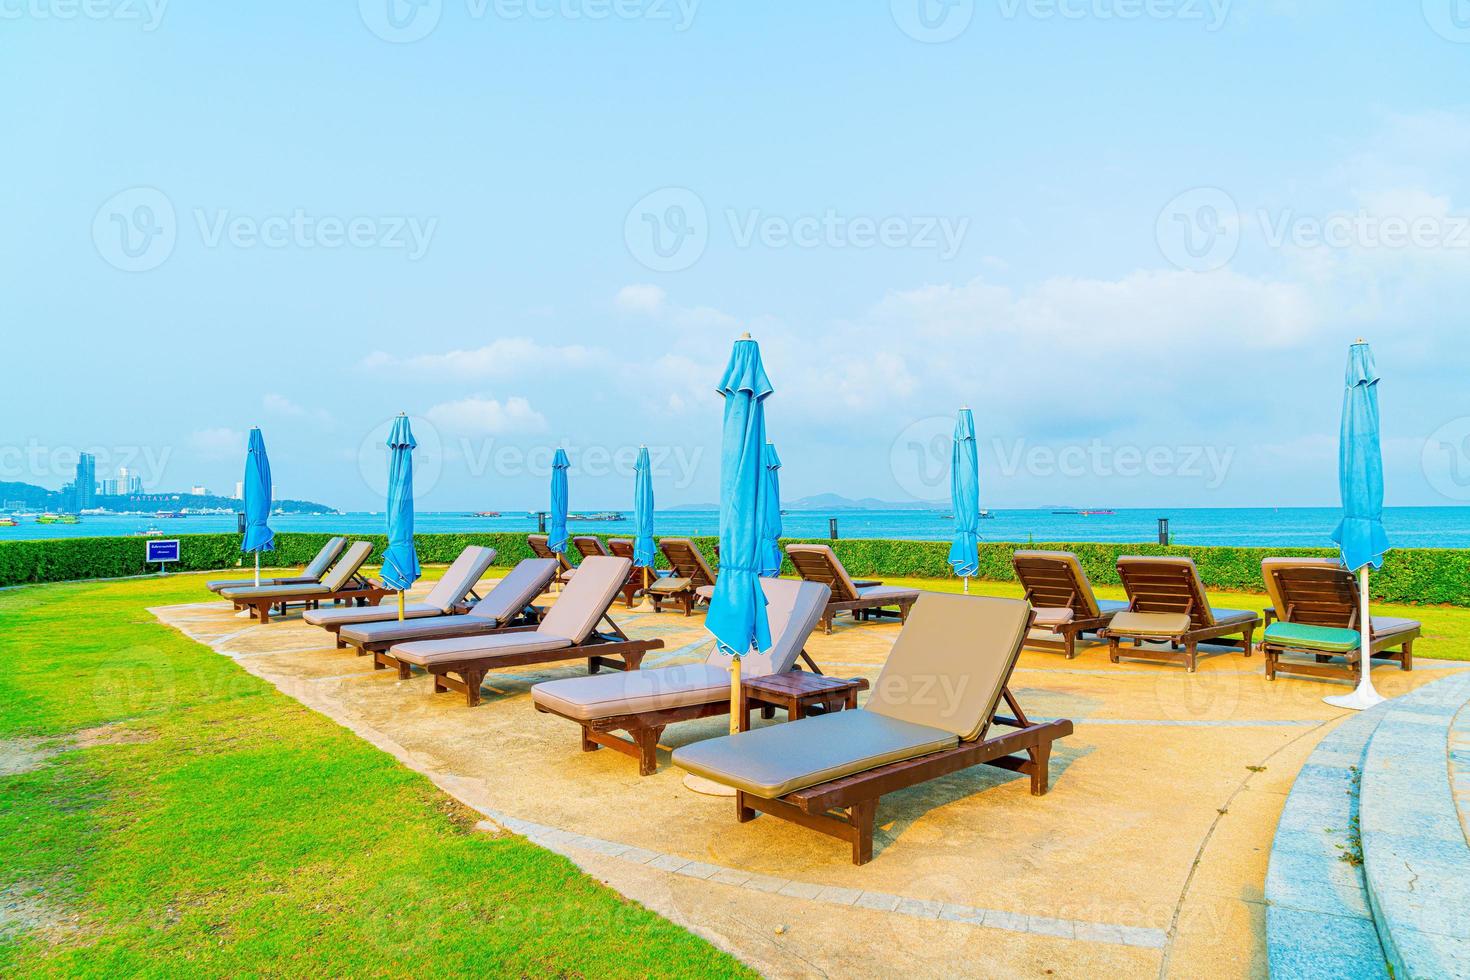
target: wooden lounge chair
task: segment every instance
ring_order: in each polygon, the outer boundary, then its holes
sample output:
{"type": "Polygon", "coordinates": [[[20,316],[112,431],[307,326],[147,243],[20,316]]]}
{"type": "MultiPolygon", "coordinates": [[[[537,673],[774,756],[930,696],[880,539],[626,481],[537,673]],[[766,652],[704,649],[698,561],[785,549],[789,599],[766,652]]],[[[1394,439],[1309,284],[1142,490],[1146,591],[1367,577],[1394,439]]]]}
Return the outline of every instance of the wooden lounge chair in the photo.
{"type": "Polygon", "coordinates": [[[553,552],[548,545],[548,535],[540,534],[527,535],[527,542],[536,558],[552,559],[558,562],[559,567],[557,581],[563,583],[570,581],[576,569],[569,561],[564,553],[553,552]]]}
{"type": "MultiPolygon", "coordinates": [[[[1346,679],[1357,683],[1361,672],[1360,593],[1356,577],[1341,564],[1303,564],[1267,559],[1262,566],[1280,620],[1265,627],[1262,644],[1267,679],[1274,680],[1277,672],[1346,679]],[[1286,656],[1295,653],[1312,657],[1309,662],[1286,656]]],[[[1371,617],[1370,659],[1398,662],[1402,670],[1412,670],[1412,646],[1421,633],[1421,623],[1410,619],[1375,616],[1371,617]]]]}
{"type": "Polygon", "coordinates": [[[1062,650],[1068,660],[1076,657],[1076,639],[1084,633],[1097,632],[1106,627],[1116,613],[1127,608],[1127,602],[1098,600],[1077,556],[1069,552],[1018,550],[1013,554],[1013,563],[1018,580],[1035,612],[1034,629],[1054,634],[1056,639],[1028,638],[1028,646],[1062,650]]]}
{"type": "Polygon", "coordinates": [[[370,542],[356,542],[348,548],[341,558],[323,577],[319,583],[309,583],[226,589],[220,595],[240,607],[249,609],[252,616],[264,623],[269,622],[272,607],[279,606],[282,614],[286,613],[290,603],[300,603],[307,608],[315,608],[325,601],[355,603],[359,605],[377,605],[390,591],[377,582],[362,575],[361,570],[373,550],[370,542]]]}
{"type": "Polygon", "coordinates": [[[736,789],[736,819],[748,823],[759,811],[848,842],[855,865],[870,861],[876,808],[881,797],[982,763],[1029,775],[1032,795],[1048,791],[1051,743],[1073,732],[1070,720],[1030,723],[1007,686],[1031,622],[1030,606],[1022,600],[925,593],[914,607],[864,707],[767,727],[680,747],[671,758],[679,767],[736,789]],[[1002,700],[1010,708],[1010,717],[996,714],[1002,700]],[[991,733],[993,723],[1009,727],[1004,733],[991,733]]]}
{"type": "MultiPolygon", "coordinates": [[[[310,562],[304,568],[299,575],[282,577],[262,578],[259,586],[311,584],[319,583],[321,578],[346,547],[345,537],[336,536],[329,539],[310,562]]],[[[228,588],[252,588],[257,585],[253,577],[248,579],[235,579],[213,580],[206,582],[206,588],[217,594],[228,588]]]]}
{"type": "Polygon", "coordinates": [[[383,654],[394,645],[419,640],[459,638],[494,632],[516,625],[535,625],[540,615],[533,603],[550,585],[558,567],[553,559],[523,559],[492,587],[467,613],[399,621],[391,620],[343,626],[338,633],[338,647],[355,647],[359,656],[373,654],[377,668],[396,667],[397,663],[383,654]]]}
{"type": "Polygon", "coordinates": [[[1212,607],[1193,560],[1187,557],[1159,556],[1120,556],[1116,566],[1130,601],[1127,609],[1116,614],[1101,635],[1108,637],[1110,662],[1119,663],[1121,640],[1131,639],[1135,648],[1126,654],[1129,658],[1183,663],[1191,674],[1197,670],[1199,643],[1240,647],[1248,658],[1252,653],[1252,635],[1261,622],[1260,616],[1251,611],[1212,607]],[[1140,648],[1144,641],[1169,643],[1168,649],[1140,648]]]}
{"type": "Polygon", "coordinates": [[[830,546],[809,544],[791,544],[785,550],[802,579],[827,585],[833,593],[822,620],[824,632],[830,635],[834,616],[839,612],[848,611],[858,620],[865,620],[870,617],[895,616],[902,622],[907,619],[908,612],[920,595],[918,590],[874,584],[862,585],[852,579],[830,546]]]}
{"type": "MultiPolygon", "coordinates": [[[[472,546],[464,549],[422,601],[406,603],[402,611],[404,621],[454,615],[469,612],[468,600],[481,601],[474,588],[493,562],[496,555],[495,548],[472,546]]],[[[399,620],[398,605],[393,604],[365,607],[344,607],[306,611],[303,616],[304,622],[327,629],[335,638],[343,627],[363,624],[399,620]]],[[[345,645],[338,639],[338,647],[345,645]]]]}
{"type": "Polygon", "coordinates": [[[664,602],[678,602],[686,617],[691,615],[694,607],[699,601],[707,601],[712,595],[716,577],[699,548],[688,538],[671,537],[659,539],[659,546],[671,566],[672,574],[650,582],[647,592],[657,611],[661,611],[664,602]]]}
{"type": "Polygon", "coordinates": [[[1341,566],[1341,560],[1334,557],[1271,557],[1262,560],[1262,571],[1271,605],[1263,609],[1264,626],[1269,626],[1272,622],[1280,617],[1278,610],[1284,609],[1284,603],[1275,583],[1273,571],[1279,568],[1332,568],[1341,566]]]}
{"type": "MultiPolygon", "coordinates": [[[[628,546],[626,555],[612,548],[613,540],[609,540],[606,544],[596,536],[588,535],[573,537],[572,542],[582,557],[606,556],[625,557],[631,562],[633,557],[631,543],[624,541],[628,546]]],[[[631,608],[641,587],[642,577],[642,569],[632,568],[621,590],[625,605],[631,608]]]]}
{"type": "MultiPolygon", "coordinates": [[[[531,691],[536,710],[566,718],[581,725],[583,752],[608,747],[638,759],[641,775],[651,775],[657,769],[656,748],[665,726],[673,723],[730,713],[729,658],[715,649],[704,662],[632,671],[617,674],[563,679],[536,684],[531,691]],[[626,731],[628,739],[615,734],[626,731]]],[[[822,585],[777,579],[760,580],[767,600],[772,638],[771,648],[742,659],[742,676],[747,679],[793,670],[799,655],[811,664],[803,646],[824,610],[829,591],[822,585]]]]}
{"type": "Polygon", "coordinates": [[[585,560],[540,623],[533,627],[518,627],[483,635],[453,639],[417,641],[393,646],[385,655],[399,666],[399,677],[407,677],[412,666],[422,667],[433,676],[435,693],[452,690],[463,693],[472,708],[481,702],[480,686],[487,671],[499,668],[586,659],[590,674],[605,666],[623,670],[638,670],[647,651],[664,647],[662,639],[632,640],[609,618],[608,611],[628,575],[629,563],[623,558],[595,557],[585,560]],[[599,623],[606,623],[606,630],[598,631],[599,623]]]}

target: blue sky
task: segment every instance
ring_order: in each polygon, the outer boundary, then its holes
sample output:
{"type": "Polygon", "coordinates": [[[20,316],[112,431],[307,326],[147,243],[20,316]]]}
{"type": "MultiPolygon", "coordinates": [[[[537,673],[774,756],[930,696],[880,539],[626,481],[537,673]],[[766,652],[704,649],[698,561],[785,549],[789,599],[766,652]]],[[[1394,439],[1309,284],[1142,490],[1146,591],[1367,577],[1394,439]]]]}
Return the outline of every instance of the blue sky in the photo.
{"type": "Polygon", "coordinates": [[[157,0],[9,0],[0,6],[0,77],[7,89],[0,245],[8,408],[0,417],[0,477],[59,486],[75,450],[99,450],[99,476],[127,464],[161,488],[234,487],[249,425],[264,427],[280,494],[370,510],[381,503],[381,438],[393,413],[409,411],[419,433],[421,507],[514,509],[542,505],[551,450],[573,451],[573,508],[630,507],[632,452],[654,446],[661,505],[717,496],[718,376],[732,340],[747,329],[761,342],[775,387],[768,414],[788,497],[829,491],[894,500],[943,497],[946,419],[968,403],[981,433],[983,505],[1333,505],[1340,383],[1349,341],[1372,340],[1381,372],[1389,504],[1454,504],[1470,499],[1470,346],[1465,339],[1470,243],[1465,161],[1470,153],[1470,16],[1457,20],[1452,0],[1329,3],[1325,0],[874,0],[781,5],[682,0],[390,0],[326,4],[263,2],[228,7],[157,0]]]}

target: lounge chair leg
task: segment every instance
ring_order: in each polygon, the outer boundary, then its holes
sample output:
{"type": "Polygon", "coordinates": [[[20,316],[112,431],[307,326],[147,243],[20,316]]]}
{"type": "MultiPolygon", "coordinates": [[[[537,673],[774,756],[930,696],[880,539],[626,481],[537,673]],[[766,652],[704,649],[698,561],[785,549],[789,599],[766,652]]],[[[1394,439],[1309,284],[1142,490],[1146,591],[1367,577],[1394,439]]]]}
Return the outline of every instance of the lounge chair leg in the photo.
{"type": "Polygon", "coordinates": [[[600,658],[594,656],[588,658],[588,674],[596,674],[600,672],[601,666],[600,658]]]}
{"type": "Polygon", "coordinates": [[[1049,790],[1049,760],[1052,742],[1048,741],[1042,741],[1031,750],[1032,770],[1030,774],[1030,791],[1033,796],[1044,796],[1049,790]]]}
{"type": "Polygon", "coordinates": [[[472,708],[480,705],[482,700],[480,687],[486,672],[484,669],[466,668],[460,672],[465,685],[466,691],[467,706],[472,708]]]}
{"type": "Polygon", "coordinates": [[[852,857],[854,865],[862,865],[871,861],[873,848],[873,831],[877,800],[866,800],[855,804],[851,807],[849,820],[852,828],[852,857]]]}
{"type": "Polygon", "coordinates": [[[411,679],[412,675],[411,667],[408,663],[401,661],[397,661],[397,675],[399,680],[407,680],[411,679]]]}
{"type": "Polygon", "coordinates": [[[823,616],[822,623],[824,634],[830,635],[832,631],[832,614],[823,616]]]}
{"type": "Polygon", "coordinates": [[[1195,673],[1197,669],[1197,644],[1193,641],[1187,642],[1185,654],[1188,673],[1195,673]]]}
{"type": "Polygon", "coordinates": [[[1404,643],[1402,650],[1401,671],[1412,671],[1412,651],[1413,641],[1409,640],[1404,643]]]}
{"type": "Polygon", "coordinates": [[[583,724],[581,732],[581,750],[584,752],[594,752],[602,747],[590,737],[590,730],[583,724]]]}
{"type": "Polygon", "coordinates": [[[742,791],[737,790],[736,797],[737,821],[741,823],[752,822],[756,816],[756,810],[746,805],[746,794],[742,791]]]}
{"type": "Polygon", "coordinates": [[[1109,636],[1109,659],[1112,664],[1119,664],[1119,639],[1115,636],[1109,636]]]}
{"type": "Polygon", "coordinates": [[[653,775],[657,770],[657,744],[663,730],[663,726],[642,729],[634,734],[639,753],[640,776],[646,776],[653,775]]]}
{"type": "Polygon", "coordinates": [[[1243,642],[1244,654],[1246,658],[1251,658],[1254,646],[1253,641],[1253,629],[1249,628],[1245,632],[1243,642]]]}
{"type": "Polygon", "coordinates": [[[1065,659],[1070,660],[1076,658],[1076,647],[1075,649],[1076,634],[1068,632],[1065,636],[1065,659]]]}

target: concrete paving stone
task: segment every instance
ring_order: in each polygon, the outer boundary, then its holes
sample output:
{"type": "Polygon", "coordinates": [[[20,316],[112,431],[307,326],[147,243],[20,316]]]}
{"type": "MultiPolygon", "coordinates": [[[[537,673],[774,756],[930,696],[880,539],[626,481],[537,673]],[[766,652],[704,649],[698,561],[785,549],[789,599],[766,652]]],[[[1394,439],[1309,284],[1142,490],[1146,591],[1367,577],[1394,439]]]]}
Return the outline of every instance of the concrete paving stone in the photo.
{"type": "MultiPolygon", "coordinates": [[[[951,903],[943,903],[938,914],[938,918],[943,921],[961,922],[976,925],[983,924],[987,914],[985,910],[966,905],[951,903]]],[[[1003,924],[996,927],[1006,928],[1003,924]]]]}
{"type": "Polygon", "coordinates": [[[790,883],[789,879],[782,878],[760,874],[752,874],[747,881],[743,883],[742,887],[756,891],[770,893],[779,893],[790,883]]]}
{"type": "Polygon", "coordinates": [[[646,866],[665,871],[675,872],[690,862],[686,859],[674,855],[664,854],[648,862],[646,866]]]}
{"type": "Polygon", "coordinates": [[[944,903],[931,900],[921,900],[910,898],[901,898],[895,910],[902,914],[919,918],[936,919],[940,916],[944,903]]]}
{"type": "Polygon", "coordinates": [[[835,905],[850,906],[855,904],[862,893],[861,889],[832,886],[825,886],[816,897],[817,901],[835,905]]]}
{"type": "Polygon", "coordinates": [[[696,861],[692,861],[678,868],[675,873],[687,877],[705,880],[711,878],[722,869],[718,866],[696,861]]]}
{"type": "Polygon", "coordinates": [[[814,899],[819,895],[825,886],[801,881],[790,881],[776,893],[795,898],[814,899]]]}
{"type": "Polygon", "coordinates": [[[1389,973],[1376,930],[1369,919],[1336,917],[1272,906],[1268,911],[1268,933],[1270,937],[1270,967],[1273,980],[1321,980],[1325,978],[1349,978],[1367,980],[1387,980],[1389,973]]]}
{"type": "Polygon", "coordinates": [[[1332,853],[1287,852],[1276,850],[1272,853],[1266,888],[1272,905],[1326,915],[1368,919],[1370,915],[1364,884],[1358,870],[1332,853]]]}
{"type": "Polygon", "coordinates": [[[638,864],[648,864],[660,856],[658,852],[638,847],[630,847],[619,855],[620,860],[638,864]]]}
{"type": "Polygon", "coordinates": [[[1396,962],[1395,977],[1405,976],[1418,980],[1422,978],[1437,980],[1470,980],[1470,940],[1418,930],[1410,927],[1399,927],[1392,931],[1394,948],[1389,954],[1396,962]]]}
{"type": "Polygon", "coordinates": [[[740,886],[745,884],[753,877],[749,872],[728,868],[723,868],[708,879],[712,881],[733,886],[740,886]]]}
{"type": "Polygon", "coordinates": [[[1059,938],[1070,939],[1075,938],[1075,924],[1068,920],[1031,916],[1027,922],[1027,931],[1034,934],[1054,936],[1059,938]]]}
{"type": "Polygon", "coordinates": [[[899,896],[880,893],[863,891],[855,903],[859,907],[879,911],[890,912],[896,910],[902,900],[899,896]]]}

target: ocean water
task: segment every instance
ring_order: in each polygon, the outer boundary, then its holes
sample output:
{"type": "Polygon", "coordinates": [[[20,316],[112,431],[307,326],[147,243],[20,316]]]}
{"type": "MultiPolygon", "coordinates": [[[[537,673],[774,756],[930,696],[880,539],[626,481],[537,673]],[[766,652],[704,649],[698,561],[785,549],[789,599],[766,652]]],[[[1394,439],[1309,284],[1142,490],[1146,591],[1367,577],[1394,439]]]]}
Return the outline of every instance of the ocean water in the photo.
{"type": "MultiPolygon", "coordinates": [[[[979,525],[982,540],[1008,542],[1157,542],[1157,518],[1169,517],[1172,539],[1175,544],[1280,547],[1332,547],[1331,534],[1340,516],[1336,508],[1162,508],[1120,510],[1110,515],[1055,514],[1044,510],[1003,510],[979,525]]],[[[838,510],[791,512],[782,518],[787,537],[826,538],[829,518],[836,518],[841,538],[948,539],[953,524],[943,511],[838,510]]],[[[164,536],[233,531],[237,525],[233,515],[199,516],[171,519],[142,516],[84,516],[77,525],[41,525],[26,517],[17,527],[0,527],[0,541],[91,536],[126,536],[157,528],[164,536]]],[[[1393,546],[1408,548],[1470,548],[1470,507],[1386,508],[1385,525],[1393,546]]],[[[472,517],[464,514],[420,513],[415,526],[420,533],[460,533],[476,531],[535,532],[536,518],[519,512],[496,518],[472,517]]],[[[343,515],[273,517],[271,524],[275,530],[348,533],[382,533],[385,524],[382,514],[354,513],[343,515]]],[[[655,514],[656,534],[717,535],[718,515],[712,511],[668,511],[655,514]]],[[[571,533],[632,534],[633,524],[629,510],[625,521],[570,521],[571,533]]]]}

